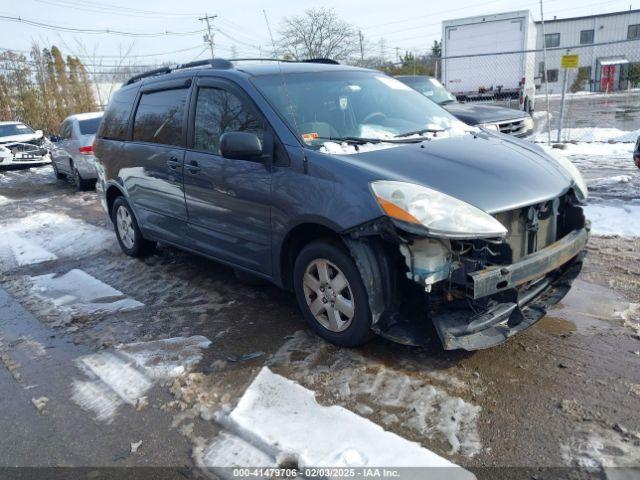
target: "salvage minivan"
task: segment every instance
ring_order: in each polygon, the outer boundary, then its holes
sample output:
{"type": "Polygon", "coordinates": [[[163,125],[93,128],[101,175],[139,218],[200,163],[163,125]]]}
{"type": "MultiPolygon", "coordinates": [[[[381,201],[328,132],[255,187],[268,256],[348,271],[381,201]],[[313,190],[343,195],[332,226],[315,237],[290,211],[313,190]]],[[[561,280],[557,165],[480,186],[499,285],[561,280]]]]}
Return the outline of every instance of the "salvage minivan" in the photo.
{"type": "Polygon", "coordinates": [[[294,291],[304,316],[318,335],[340,346],[359,346],[376,334],[404,344],[427,345],[437,334],[445,349],[475,350],[496,345],[532,325],[566,294],[580,270],[589,228],[580,205],[588,198],[585,182],[571,162],[514,137],[465,125],[435,103],[399,81],[376,71],[340,65],[330,61],[230,61],[217,59],[158,69],[131,78],[114,96],[105,113],[94,144],[99,176],[97,187],[124,254],[136,257],[152,253],[158,241],[200,254],[294,291]]]}

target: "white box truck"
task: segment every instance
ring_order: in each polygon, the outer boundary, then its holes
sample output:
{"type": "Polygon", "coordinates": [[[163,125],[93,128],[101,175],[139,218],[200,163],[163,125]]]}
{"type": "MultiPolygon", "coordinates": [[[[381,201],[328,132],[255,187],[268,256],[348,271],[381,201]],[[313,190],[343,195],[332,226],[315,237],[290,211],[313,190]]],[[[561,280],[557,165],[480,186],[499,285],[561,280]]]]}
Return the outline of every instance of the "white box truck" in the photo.
{"type": "Polygon", "coordinates": [[[443,21],[442,54],[442,80],[447,89],[454,93],[462,101],[486,101],[510,99],[517,99],[522,110],[533,111],[535,99],[535,55],[536,29],[530,11],[520,11],[443,21]]]}

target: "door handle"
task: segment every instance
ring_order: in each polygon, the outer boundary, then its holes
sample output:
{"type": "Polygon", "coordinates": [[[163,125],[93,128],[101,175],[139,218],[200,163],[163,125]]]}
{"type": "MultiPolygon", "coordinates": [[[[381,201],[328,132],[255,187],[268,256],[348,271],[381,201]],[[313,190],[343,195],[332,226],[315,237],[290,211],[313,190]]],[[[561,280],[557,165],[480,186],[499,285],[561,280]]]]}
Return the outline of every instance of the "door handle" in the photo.
{"type": "Polygon", "coordinates": [[[201,169],[201,168],[198,164],[198,162],[193,160],[194,161],[190,161],[189,165],[187,166],[187,170],[191,173],[193,174],[198,173],[201,169]]]}
{"type": "Polygon", "coordinates": [[[171,157],[170,160],[167,161],[167,165],[168,165],[170,169],[175,170],[180,166],[180,164],[177,158],[178,157],[171,157]]]}

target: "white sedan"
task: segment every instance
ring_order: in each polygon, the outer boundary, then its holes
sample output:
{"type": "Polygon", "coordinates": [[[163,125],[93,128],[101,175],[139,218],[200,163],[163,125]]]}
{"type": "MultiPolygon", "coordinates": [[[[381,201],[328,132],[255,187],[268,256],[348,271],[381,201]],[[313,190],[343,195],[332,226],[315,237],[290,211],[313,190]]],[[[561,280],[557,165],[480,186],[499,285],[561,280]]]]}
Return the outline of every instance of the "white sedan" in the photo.
{"type": "Polygon", "coordinates": [[[34,130],[24,123],[15,121],[0,122],[0,166],[14,166],[37,165],[51,162],[50,150],[50,142],[44,136],[42,130],[34,130]]]}

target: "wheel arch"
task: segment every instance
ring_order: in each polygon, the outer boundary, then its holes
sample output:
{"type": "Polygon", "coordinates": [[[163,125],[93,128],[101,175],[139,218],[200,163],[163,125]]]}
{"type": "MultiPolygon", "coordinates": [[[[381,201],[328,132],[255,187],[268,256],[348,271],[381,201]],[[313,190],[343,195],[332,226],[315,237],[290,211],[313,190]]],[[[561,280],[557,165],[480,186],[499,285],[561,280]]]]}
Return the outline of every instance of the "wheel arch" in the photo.
{"type": "Polygon", "coordinates": [[[340,245],[348,251],[348,247],[344,241],[337,226],[331,224],[317,219],[310,219],[299,223],[289,229],[285,235],[280,245],[279,251],[279,262],[275,263],[279,266],[279,271],[275,279],[285,289],[292,290],[293,286],[293,272],[295,261],[302,248],[312,242],[321,239],[326,239],[329,241],[340,245]]]}
{"type": "Polygon", "coordinates": [[[127,196],[123,189],[118,185],[114,183],[109,183],[106,188],[104,193],[107,206],[107,211],[110,218],[112,217],[112,208],[115,201],[118,197],[122,196],[127,198],[127,196]]]}

